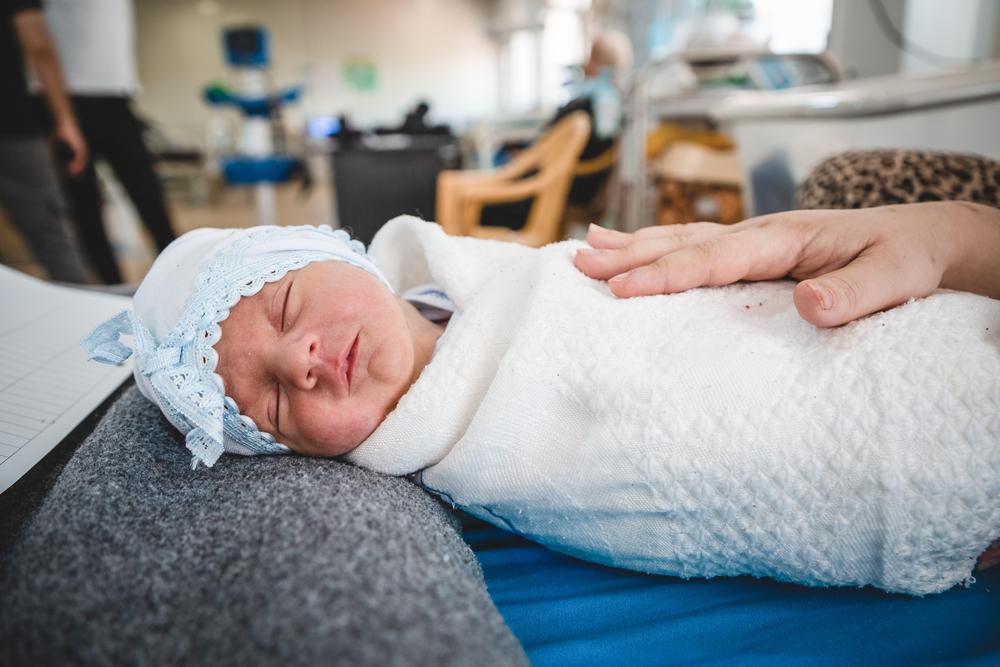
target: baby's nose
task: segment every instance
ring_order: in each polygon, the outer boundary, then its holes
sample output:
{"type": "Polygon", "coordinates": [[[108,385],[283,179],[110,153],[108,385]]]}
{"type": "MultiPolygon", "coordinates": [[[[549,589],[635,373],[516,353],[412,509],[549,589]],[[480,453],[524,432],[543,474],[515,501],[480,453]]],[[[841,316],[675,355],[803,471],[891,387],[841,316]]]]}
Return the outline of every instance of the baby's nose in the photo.
{"type": "Polygon", "coordinates": [[[316,386],[325,364],[321,341],[317,335],[304,335],[288,342],[280,352],[281,357],[277,364],[282,381],[297,389],[308,390],[316,386]]]}

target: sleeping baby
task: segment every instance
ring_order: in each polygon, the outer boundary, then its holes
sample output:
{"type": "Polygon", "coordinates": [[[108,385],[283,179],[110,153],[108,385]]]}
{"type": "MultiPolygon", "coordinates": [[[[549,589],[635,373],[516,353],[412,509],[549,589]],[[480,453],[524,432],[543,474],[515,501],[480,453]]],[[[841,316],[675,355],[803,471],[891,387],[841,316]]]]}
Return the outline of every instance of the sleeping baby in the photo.
{"type": "Polygon", "coordinates": [[[836,329],[815,329],[795,314],[789,281],[763,282],[622,300],[572,266],[577,241],[536,248],[446,235],[434,224],[403,216],[385,225],[368,251],[342,231],[309,226],[190,231],[163,251],[135,295],[133,307],[100,326],[84,343],[93,359],[118,364],[134,354],[137,386],[185,436],[194,467],[214,465],[223,453],[334,456],[389,475],[413,475],[427,489],[469,513],[565,553],[612,566],[686,577],[750,574],[815,585],[866,585],[913,594],[937,592],[971,580],[976,561],[1000,531],[1000,301],[947,290],[836,329]],[[118,339],[131,334],[134,351],[118,339]]]}

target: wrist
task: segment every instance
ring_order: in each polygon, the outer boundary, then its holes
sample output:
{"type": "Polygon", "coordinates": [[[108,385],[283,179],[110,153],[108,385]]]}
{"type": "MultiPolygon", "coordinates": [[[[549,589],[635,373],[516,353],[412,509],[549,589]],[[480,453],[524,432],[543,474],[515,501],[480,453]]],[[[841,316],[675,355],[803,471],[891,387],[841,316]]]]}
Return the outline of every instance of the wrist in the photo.
{"type": "Polygon", "coordinates": [[[949,223],[949,233],[955,246],[954,259],[946,266],[941,282],[941,287],[1000,298],[1000,210],[971,202],[949,202],[949,209],[944,217],[949,223]]]}
{"type": "Polygon", "coordinates": [[[79,133],[78,125],[75,119],[72,115],[67,115],[63,117],[57,117],[54,124],[56,133],[60,133],[66,131],[79,133]]]}

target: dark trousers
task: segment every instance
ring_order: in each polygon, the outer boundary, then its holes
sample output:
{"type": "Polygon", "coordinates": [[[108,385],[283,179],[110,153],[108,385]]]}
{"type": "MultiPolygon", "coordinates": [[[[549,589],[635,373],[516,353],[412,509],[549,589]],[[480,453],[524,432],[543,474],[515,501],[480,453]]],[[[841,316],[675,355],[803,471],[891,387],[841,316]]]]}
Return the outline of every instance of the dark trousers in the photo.
{"type": "Polygon", "coordinates": [[[85,252],[102,280],[110,284],[122,282],[121,274],[104,227],[103,204],[94,164],[96,159],[105,159],[128,195],[159,251],[163,250],[175,237],[168,214],[161,185],[153,168],[153,159],[144,142],[140,123],[131,110],[129,97],[121,96],[73,96],[72,100],[81,128],[90,148],[92,159],[79,177],[64,179],[64,185],[85,252]]]}
{"type": "Polygon", "coordinates": [[[60,282],[85,283],[89,282],[84,259],[78,245],[53,163],[48,140],[43,137],[0,137],[0,204],[10,221],[20,232],[39,263],[43,265],[52,279],[60,282]]]}

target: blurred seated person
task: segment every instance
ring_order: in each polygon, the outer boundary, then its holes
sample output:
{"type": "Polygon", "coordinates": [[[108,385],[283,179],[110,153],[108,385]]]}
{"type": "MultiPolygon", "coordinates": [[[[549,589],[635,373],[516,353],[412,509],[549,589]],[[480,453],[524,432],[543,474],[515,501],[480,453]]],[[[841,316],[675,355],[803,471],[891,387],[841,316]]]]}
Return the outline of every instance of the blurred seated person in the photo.
{"type": "Polygon", "coordinates": [[[414,108],[406,112],[403,122],[400,126],[392,127],[382,127],[375,130],[376,134],[435,135],[451,135],[451,128],[447,125],[430,125],[427,121],[427,117],[430,110],[430,104],[424,100],[420,100],[414,108]]]}
{"type": "Polygon", "coordinates": [[[346,113],[343,113],[338,116],[338,126],[336,132],[330,136],[336,139],[340,148],[348,149],[356,147],[360,142],[361,137],[363,133],[353,125],[350,119],[346,113]]]}
{"type": "MultiPolygon", "coordinates": [[[[583,80],[572,86],[572,99],[560,108],[546,125],[546,129],[574,111],[584,111],[591,117],[591,135],[579,158],[581,162],[592,160],[613,148],[621,125],[622,107],[618,85],[622,77],[632,65],[632,47],[626,35],[617,31],[607,31],[599,34],[593,41],[588,59],[582,67],[583,80]]],[[[518,202],[484,206],[480,224],[520,229],[524,226],[532,203],[531,199],[518,202]]],[[[613,160],[606,169],[574,178],[568,197],[568,205],[586,208],[600,193],[615,166],[613,160]]]]}
{"type": "Polygon", "coordinates": [[[402,133],[411,134],[421,134],[426,133],[432,129],[427,122],[427,115],[429,111],[429,104],[424,101],[420,101],[413,110],[407,112],[402,125],[399,129],[402,133]]]}

